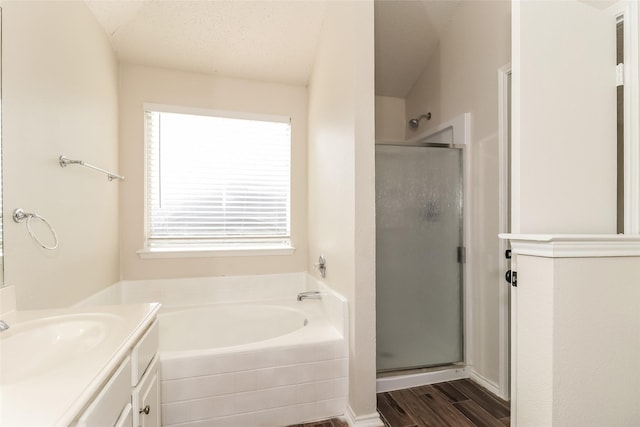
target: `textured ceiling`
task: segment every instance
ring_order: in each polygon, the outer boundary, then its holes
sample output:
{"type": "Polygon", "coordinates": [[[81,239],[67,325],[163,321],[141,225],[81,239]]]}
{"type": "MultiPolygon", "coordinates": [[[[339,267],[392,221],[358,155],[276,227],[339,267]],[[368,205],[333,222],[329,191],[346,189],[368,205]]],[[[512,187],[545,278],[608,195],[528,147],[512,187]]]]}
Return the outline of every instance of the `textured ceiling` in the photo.
{"type": "Polygon", "coordinates": [[[325,1],[198,1],[134,0],[124,1],[86,0],[87,5],[108,34],[119,59],[126,62],[250,79],[295,84],[306,84],[312,68],[326,5],[325,1]]]}
{"type": "MultiPolygon", "coordinates": [[[[198,0],[84,0],[105,30],[120,61],[147,65],[265,81],[304,85],[309,81],[325,11],[327,0],[198,0]]],[[[375,0],[376,94],[390,96],[405,97],[436,47],[440,33],[449,21],[459,0],[375,0]]]]}

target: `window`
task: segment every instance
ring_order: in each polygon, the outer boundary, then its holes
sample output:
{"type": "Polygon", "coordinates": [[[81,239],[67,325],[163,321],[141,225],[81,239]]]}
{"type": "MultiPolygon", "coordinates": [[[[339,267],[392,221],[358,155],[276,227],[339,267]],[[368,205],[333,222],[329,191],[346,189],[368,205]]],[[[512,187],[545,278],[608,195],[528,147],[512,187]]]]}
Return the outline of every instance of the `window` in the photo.
{"type": "Polygon", "coordinates": [[[290,248],[290,159],[291,143],[289,118],[259,117],[236,114],[196,111],[185,112],[175,108],[148,106],[145,110],[147,158],[146,179],[146,252],[181,251],[252,250],[290,248]]]}

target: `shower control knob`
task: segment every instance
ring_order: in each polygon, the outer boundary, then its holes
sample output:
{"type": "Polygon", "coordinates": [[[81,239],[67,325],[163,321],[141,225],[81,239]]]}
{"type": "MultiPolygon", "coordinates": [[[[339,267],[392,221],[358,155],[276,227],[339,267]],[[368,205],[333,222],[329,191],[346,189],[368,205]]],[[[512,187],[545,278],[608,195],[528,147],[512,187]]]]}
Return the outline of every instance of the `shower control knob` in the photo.
{"type": "Polygon", "coordinates": [[[144,408],[139,410],[139,412],[140,414],[145,413],[143,414],[148,415],[150,411],[150,406],[148,405],[147,404],[144,408]]]}

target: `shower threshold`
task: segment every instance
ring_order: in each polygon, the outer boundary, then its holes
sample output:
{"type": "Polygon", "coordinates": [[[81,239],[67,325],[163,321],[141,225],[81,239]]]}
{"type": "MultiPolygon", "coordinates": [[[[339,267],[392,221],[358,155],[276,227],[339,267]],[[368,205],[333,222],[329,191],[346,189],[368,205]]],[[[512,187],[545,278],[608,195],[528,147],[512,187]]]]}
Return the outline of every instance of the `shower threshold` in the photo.
{"type": "Polygon", "coordinates": [[[466,367],[463,363],[458,363],[441,366],[405,370],[377,372],[376,389],[377,393],[410,388],[437,383],[469,378],[469,373],[466,367]]]}

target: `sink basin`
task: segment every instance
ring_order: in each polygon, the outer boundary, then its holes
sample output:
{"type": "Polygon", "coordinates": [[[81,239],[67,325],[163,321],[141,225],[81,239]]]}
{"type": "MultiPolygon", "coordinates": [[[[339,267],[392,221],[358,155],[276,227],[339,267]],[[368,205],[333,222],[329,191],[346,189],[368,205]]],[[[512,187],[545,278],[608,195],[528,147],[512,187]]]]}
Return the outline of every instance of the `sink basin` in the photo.
{"type": "Polygon", "coordinates": [[[113,326],[113,322],[118,320],[117,316],[99,313],[84,313],[49,317],[10,325],[10,329],[0,333],[0,384],[10,384],[26,380],[32,377],[39,376],[73,363],[78,359],[87,356],[87,352],[100,346],[109,335],[109,328],[113,326]]]}

